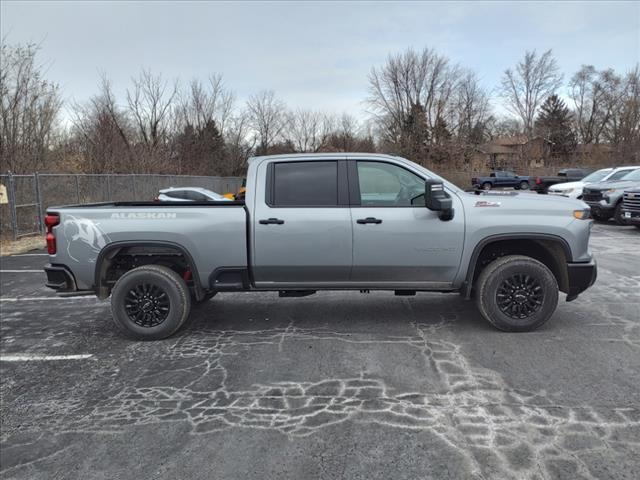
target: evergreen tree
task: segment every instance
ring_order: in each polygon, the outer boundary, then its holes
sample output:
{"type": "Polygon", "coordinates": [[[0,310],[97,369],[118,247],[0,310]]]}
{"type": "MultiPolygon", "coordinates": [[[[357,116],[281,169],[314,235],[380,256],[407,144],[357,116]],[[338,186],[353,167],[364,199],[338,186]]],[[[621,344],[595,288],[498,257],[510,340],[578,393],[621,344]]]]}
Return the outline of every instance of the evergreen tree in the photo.
{"type": "Polygon", "coordinates": [[[429,130],[426,119],[425,111],[423,106],[419,104],[413,104],[409,113],[404,120],[400,134],[401,155],[418,163],[424,163],[428,155],[429,130]]]}
{"type": "Polygon", "coordinates": [[[535,125],[536,133],[552,143],[551,148],[552,154],[566,154],[571,152],[575,149],[576,143],[576,137],[572,127],[572,115],[569,109],[565,104],[564,101],[554,94],[548,97],[542,105],[535,125]]]}

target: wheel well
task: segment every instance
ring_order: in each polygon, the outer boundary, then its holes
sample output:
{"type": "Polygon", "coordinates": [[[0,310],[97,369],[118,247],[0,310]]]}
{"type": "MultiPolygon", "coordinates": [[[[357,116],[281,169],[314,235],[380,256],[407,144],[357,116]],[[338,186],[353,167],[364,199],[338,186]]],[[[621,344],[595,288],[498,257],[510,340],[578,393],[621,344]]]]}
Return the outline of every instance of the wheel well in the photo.
{"type": "Polygon", "coordinates": [[[196,269],[190,256],[178,246],[157,244],[136,244],[134,245],[119,245],[108,247],[102,251],[96,263],[96,293],[99,298],[107,298],[118,279],[127,272],[135,268],[145,265],[162,265],[172,269],[182,277],[196,298],[200,299],[204,294],[200,285],[196,269]]]}
{"type": "Polygon", "coordinates": [[[483,269],[490,263],[496,259],[508,255],[524,255],[535,259],[539,261],[549,268],[557,280],[560,291],[567,293],[570,285],[566,265],[568,260],[563,245],[558,241],[542,239],[505,239],[491,242],[483,247],[473,265],[473,275],[472,280],[468,286],[467,294],[469,295],[473,286],[483,269]]]}

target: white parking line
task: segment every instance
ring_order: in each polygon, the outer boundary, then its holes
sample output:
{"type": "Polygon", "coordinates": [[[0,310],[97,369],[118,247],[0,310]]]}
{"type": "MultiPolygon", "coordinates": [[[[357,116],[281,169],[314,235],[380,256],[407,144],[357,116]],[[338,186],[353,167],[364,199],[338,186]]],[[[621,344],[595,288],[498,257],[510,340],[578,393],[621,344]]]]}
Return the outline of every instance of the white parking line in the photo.
{"type": "Polygon", "coordinates": [[[90,354],[62,355],[48,355],[26,354],[18,354],[16,355],[0,355],[0,361],[12,362],[29,361],[46,361],[69,360],[78,360],[90,358],[94,355],[90,354]]]}
{"type": "Polygon", "coordinates": [[[13,257],[32,256],[47,256],[50,254],[44,253],[36,253],[32,254],[20,254],[10,255],[13,257]]]}
{"type": "Polygon", "coordinates": [[[62,297],[56,296],[44,297],[0,297],[0,302],[8,302],[31,301],[39,301],[62,300],[67,300],[90,299],[95,299],[96,297],[89,295],[82,296],[76,296],[62,297]]]}
{"type": "Polygon", "coordinates": [[[0,270],[0,273],[44,273],[44,270],[29,270],[23,269],[25,270],[0,270]]]}

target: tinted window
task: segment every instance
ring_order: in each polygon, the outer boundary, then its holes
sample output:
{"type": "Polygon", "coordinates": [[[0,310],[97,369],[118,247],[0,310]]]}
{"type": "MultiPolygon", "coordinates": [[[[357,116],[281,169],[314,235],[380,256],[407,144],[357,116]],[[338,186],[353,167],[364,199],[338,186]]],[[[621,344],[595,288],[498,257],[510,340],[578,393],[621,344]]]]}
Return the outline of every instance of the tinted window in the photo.
{"type": "Polygon", "coordinates": [[[177,198],[181,199],[184,198],[183,193],[182,191],[168,191],[170,192],[165,192],[164,195],[171,198],[177,198]]]}
{"type": "Polygon", "coordinates": [[[515,177],[516,176],[515,172],[514,172],[508,171],[510,172],[505,172],[505,176],[511,177],[515,177]]]}
{"type": "Polygon", "coordinates": [[[357,162],[361,206],[409,206],[424,205],[424,196],[425,187],[424,180],[418,176],[401,167],[387,163],[375,162],[357,162]]]}
{"type": "Polygon", "coordinates": [[[336,161],[297,162],[279,163],[274,164],[274,179],[273,204],[277,206],[337,206],[338,178],[336,161]]]}
{"type": "Polygon", "coordinates": [[[210,199],[202,193],[193,191],[184,191],[184,198],[190,200],[198,202],[202,202],[209,201],[210,199]]]}

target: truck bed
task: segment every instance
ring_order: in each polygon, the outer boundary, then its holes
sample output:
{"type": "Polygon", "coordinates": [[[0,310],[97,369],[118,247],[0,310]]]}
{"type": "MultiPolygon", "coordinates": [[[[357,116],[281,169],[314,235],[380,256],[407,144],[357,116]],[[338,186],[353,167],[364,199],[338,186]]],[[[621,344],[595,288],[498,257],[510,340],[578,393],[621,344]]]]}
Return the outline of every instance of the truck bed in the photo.
{"type": "Polygon", "coordinates": [[[180,247],[194,262],[201,285],[209,285],[212,275],[218,268],[225,267],[247,268],[247,213],[244,202],[224,201],[220,202],[109,202],[47,208],[47,214],[58,214],[61,220],[55,228],[57,247],[57,253],[51,256],[51,264],[67,265],[74,273],[78,289],[93,289],[95,285],[95,272],[101,252],[108,251],[105,247],[123,247],[161,243],[180,247]]]}

